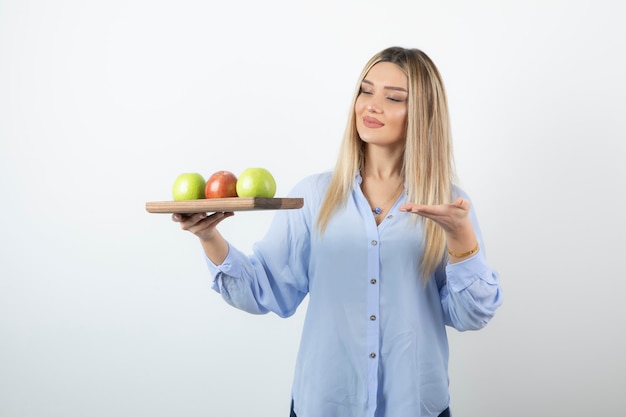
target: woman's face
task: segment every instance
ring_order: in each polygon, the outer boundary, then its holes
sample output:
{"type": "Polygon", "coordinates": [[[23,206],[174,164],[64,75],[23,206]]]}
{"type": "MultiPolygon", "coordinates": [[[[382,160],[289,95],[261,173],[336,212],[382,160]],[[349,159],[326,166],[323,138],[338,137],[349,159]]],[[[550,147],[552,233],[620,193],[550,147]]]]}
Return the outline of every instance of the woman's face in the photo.
{"type": "Polygon", "coordinates": [[[407,105],[408,97],[408,78],[396,64],[385,62],[379,62],[372,67],[366,75],[361,85],[361,90],[355,102],[356,129],[361,139],[366,143],[382,145],[389,145],[404,142],[406,134],[407,105]]]}

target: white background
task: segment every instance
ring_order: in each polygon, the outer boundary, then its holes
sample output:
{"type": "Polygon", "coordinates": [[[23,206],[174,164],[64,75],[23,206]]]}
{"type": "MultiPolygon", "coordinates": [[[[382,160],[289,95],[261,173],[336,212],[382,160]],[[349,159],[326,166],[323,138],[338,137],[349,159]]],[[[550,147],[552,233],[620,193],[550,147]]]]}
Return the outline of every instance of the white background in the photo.
{"type": "MultiPolygon", "coordinates": [[[[181,172],[241,171],[248,166],[266,166],[275,176],[280,197],[301,177],[333,167],[356,79],[367,58],[387,45],[423,48],[439,66],[448,90],[460,183],[473,198],[487,244],[488,260],[501,274],[505,303],[491,323],[480,332],[450,332],[452,410],[456,417],[513,417],[618,415],[624,408],[622,390],[626,386],[624,278],[624,217],[626,102],[626,34],[617,1],[408,1],[252,0],[235,2],[128,0],[88,1],[1,0],[0,7],[0,417],[288,416],[292,373],[305,306],[292,319],[250,315],[229,307],[213,292],[196,237],[180,230],[167,215],[146,213],[145,201],[169,200],[172,180],[181,172]]],[[[272,213],[248,211],[224,223],[220,230],[244,251],[265,232],[272,213]]]]}

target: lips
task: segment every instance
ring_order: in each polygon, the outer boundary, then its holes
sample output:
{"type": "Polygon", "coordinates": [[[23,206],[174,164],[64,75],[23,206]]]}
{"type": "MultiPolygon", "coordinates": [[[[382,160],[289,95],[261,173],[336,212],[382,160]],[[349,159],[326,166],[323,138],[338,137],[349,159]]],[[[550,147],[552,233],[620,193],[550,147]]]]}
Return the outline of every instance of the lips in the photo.
{"type": "Polygon", "coordinates": [[[377,119],[372,117],[366,116],[364,117],[363,118],[363,125],[369,128],[379,128],[385,125],[377,119]]]}

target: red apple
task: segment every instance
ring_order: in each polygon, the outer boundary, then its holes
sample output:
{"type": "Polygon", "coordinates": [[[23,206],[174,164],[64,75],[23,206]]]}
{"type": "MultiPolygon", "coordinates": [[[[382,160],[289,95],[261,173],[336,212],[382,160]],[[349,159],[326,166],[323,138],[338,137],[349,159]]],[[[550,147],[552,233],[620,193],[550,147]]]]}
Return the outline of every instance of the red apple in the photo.
{"type": "Polygon", "coordinates": [[[206,182],[205,191],[205,196],[207,199],[212,198],[220,198],[237,197],[237,189],[236,191],[237,177],[230,171],[221,170],[214,173],[210,176],[206,182]]]}

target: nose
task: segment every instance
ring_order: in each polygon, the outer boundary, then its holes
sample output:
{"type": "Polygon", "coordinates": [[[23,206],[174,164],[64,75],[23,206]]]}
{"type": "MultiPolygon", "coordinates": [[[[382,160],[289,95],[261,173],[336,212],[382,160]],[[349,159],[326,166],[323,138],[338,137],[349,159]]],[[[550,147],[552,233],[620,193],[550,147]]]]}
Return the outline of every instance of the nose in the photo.
{"type": "Polygon", "coordinates": [[[367,101],[367,105],[366,107],[367,111],[375,113],[378,113],[382,111],[382,107],[380,103],[379,104],[380,98],[374,95],[367,97],[370,99],[367,101]]]}
{"type": "Polygon", "coordinates": [[[367,105],[367,110],[371,112],[379,112],[380,110],[378,106],[374,103],[372,102],[367,105]]]}

